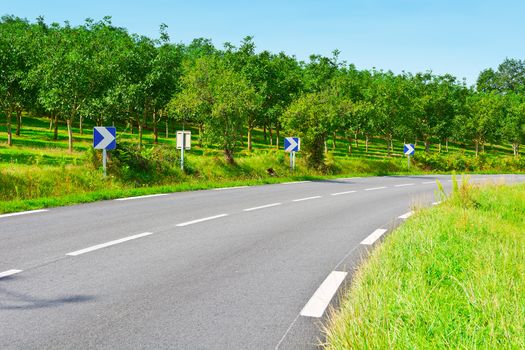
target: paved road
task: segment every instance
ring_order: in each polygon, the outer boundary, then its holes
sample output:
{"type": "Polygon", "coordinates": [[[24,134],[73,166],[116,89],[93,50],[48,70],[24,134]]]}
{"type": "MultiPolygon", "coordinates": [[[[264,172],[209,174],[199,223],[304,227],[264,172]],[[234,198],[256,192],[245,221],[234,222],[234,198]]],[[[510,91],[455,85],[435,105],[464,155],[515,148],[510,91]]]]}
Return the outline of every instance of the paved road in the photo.
{"type": "MultiPolygon", "coordinates": [[[[115,200],[53,209],[13,216],[0,216],[0,349],[72,349],[87,348],[110,349],[314,349],[322,337],[320,330],[327,304],[348,283],[357,264],[383,233],[401,222],[414,207],[431,205],[435,200],[436,178],[450,189],[449,176],[353,178],[319,182],[306,182],[170,194],[119,201],[115,200]]],[[[523,176],[507,175],[507,182],[525,181],[523,176]]],[[[500,176],[474,176],[477,181],[502,178],[500,176]]]]}

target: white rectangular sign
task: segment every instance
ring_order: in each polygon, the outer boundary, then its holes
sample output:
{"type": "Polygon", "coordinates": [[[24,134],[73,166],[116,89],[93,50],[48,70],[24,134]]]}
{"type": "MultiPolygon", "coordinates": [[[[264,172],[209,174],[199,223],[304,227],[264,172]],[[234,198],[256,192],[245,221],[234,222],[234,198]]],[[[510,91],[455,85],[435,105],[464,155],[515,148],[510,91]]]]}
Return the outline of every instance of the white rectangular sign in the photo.
{"type": "Polygon", "coordinates": [[[191,149],[191,131],[177,131],[177,137],[176,135],[177,145],[177,149],[182,149],[183,147],[187,150],[191,149]]]}

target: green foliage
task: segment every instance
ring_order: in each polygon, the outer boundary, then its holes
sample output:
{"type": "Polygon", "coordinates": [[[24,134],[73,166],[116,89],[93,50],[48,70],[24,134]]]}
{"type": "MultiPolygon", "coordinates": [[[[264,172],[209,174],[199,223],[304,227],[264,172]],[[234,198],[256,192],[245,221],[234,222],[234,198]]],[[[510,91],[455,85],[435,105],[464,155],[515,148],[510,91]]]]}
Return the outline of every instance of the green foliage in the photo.
{"type": "Polygon", "coordinates": [[[182,81],[183,90],[172,102],[176,110],[183,114],[189,112],[190,115],[207,115],[203,122],[206,137],[210,142],[219,144],[222,148],[227,162],[232,164],[234,152],[240,140],[247,117],[259,108],[260,101],[255,91],[242,76],[227,66],[222,58],[212,56],[196,59],[195,65],[188,70],[182,81]]]}
{"type": "Polygon", "coordinates": [[[165,145],[156,145],[149,147],[140,148],[130,143],[122,142],[119,146],[111,155],[109,166],[110,172],[116,174],[122,181],[133,183],[136,185],[155,185],[173,182],[179,182],[181,179],[181,173],[179,167],[179,163],[178,152],[172,147],[165,145]]]}
{"type": "Polygon", "coordinates": [[[301,138],[301,150],[305,153],[306,163],[309,168],[321,170],[325,167],[324,160],[325,156],[324,147],[324,143],[330,128],[330,121],[333,116],[335,111],[333,97],[326,92],[322,93],[311,93],[300,97],[294,101],[283,115],[281,119],[284,129],[301,138]]]}

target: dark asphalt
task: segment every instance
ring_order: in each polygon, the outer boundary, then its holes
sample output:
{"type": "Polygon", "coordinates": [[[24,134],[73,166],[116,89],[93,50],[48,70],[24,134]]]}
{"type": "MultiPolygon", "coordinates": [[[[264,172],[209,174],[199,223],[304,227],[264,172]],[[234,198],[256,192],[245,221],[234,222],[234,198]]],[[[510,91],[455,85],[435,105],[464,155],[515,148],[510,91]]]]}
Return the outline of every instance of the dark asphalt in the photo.
{"type": "MultiPolygon", "coordinates": [[[[350,279],[354,269],[370,247],[359,243],[378,228],[392,229],[402,221],[398,217],[414,208],[432,205],[437,187],[434,180],[438,179],[450,190],[450,175],[357,178],[315,182],[259,186],[218,191],[197,191],[123,201],[109,201],[50,209],[46,212],[0,218],[0,273],[15,269],[23,271],[0,279],[0,349],[276,349],[313,349],[322,341],[321,318],[300,316],[300,312],[331,271],[347,271],[348,275],[339,292],[350,279]],[[65,254],[146,232],[152,234],[75,256],[65,254]],[[178,225],[220,214],[225,216],[184,226],[178,225]],[[267,205],[275,205],[251,211],[244,210],[267,205]],[[337,195],[333,194],[347,191],[356,192],[337,195]]],[[[499,175],[473,176],[474,181],[496,180],[504,177],[499,175]]],[[[505,175],[506,182],[525,181],[525,176],[505,175]]]]}

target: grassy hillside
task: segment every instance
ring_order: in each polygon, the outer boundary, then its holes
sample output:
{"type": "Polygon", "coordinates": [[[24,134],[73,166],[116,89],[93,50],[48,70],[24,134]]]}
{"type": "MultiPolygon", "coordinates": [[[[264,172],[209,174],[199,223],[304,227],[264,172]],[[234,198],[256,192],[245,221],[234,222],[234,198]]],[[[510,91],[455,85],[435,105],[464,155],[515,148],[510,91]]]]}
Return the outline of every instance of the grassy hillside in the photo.
{"type": "MultiPolygon", "coordinates": [[[[6,146],[5,120],[0,119],[0,212],[28,209],[46,206],[73,203],[132,194],[223,186],[227,183],[264,183],[325,176],[376,175],[407,173],[464,171],[504,172],[525,170],[525,161],[513,158],[511,148],[502,146],[486,146],[486,154],[476,159],[471,149],[466,150],[456,144],[449,144],[449,152],[438,152],[438,145],[434,144],[429,155],[419,150],[413,160],[411,170],[407,169],[406,159],[402,154],[403,142],[395,142],[394,153],[388,158],[385,140],[374,138],[370,140],[369,149],[365,153],[364,140],[352,141],[352,154],[349,153],[348,140],[338,135],[335,145],[331,137],[327,143],[326,170],[321,173],[306,169],[301,154],[297,154],[297,169],[292,175],[289,170],[288,156],[282,149],[282,134],[279,149],[270,143],[268,132],[266,141],[262,130],[254,130],[254,151],[247,152],[246,138],[235,156],[236,164],[232,166],[224,162],[222,151],[215,145],[204,144],[199,146],[197,130],[192,129],[192,149],[186,153],[185,173],[179,170],[179,152],[175,148],[175,133],[181,126],[172,124],[167,138],[163,128],[159,134],[159,144],[154,146],[152,131],[147,127],[144,133],[144,146],[141,152],[137,150],[138,139],[137,130],[117,128],[117,150],[109,152],[109,178],[103,178],[101,168],[101,152],[92,149],[92,125],[85,123],[82,136],[76,122],[74,130],[74,152],[67,152],[67,136],[65,125],[60,125],[57,142],[53,140],[53,135],[48,119],[24,116],[20,136],[15,136],[13,147],[6,146]]],[[[274,131],[273,138],[274,145],[276,137],[274,131]]]]}
{"type": "Polygon", "coordinates": [[[525,215],[525,185],[503,186],[492,186],[485,188],[471,188],[468,184],[459,189],[451,198],[435,208],[422,210],[392,234],[378,247],[355,275],[351,287],[343,299],[341,310],[335,314],[328,326],[326,349],[525,349],[525,215]]]}

